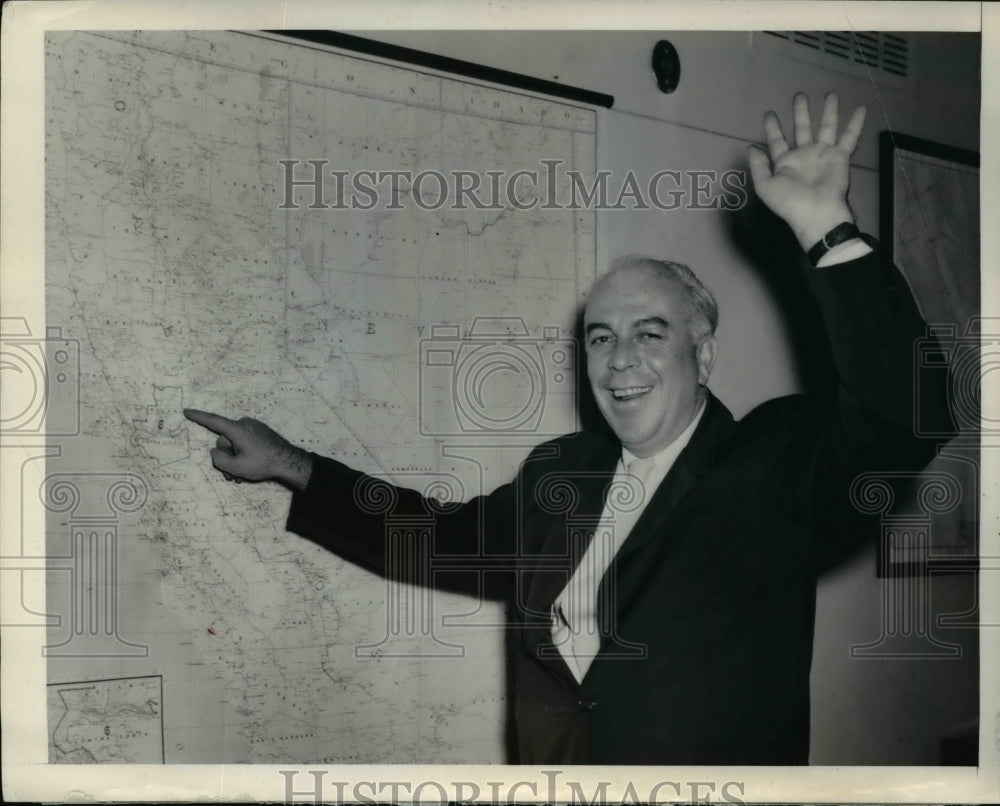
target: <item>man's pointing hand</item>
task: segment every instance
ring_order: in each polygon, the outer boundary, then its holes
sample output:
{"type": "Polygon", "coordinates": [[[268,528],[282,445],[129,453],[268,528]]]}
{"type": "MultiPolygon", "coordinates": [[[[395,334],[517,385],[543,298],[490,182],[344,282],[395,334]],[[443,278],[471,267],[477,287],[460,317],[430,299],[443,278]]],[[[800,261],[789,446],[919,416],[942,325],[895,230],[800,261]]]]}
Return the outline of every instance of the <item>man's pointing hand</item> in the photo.
{"type": "Polygon", "coordinates": [[[277,480],[296,490],[304,490],[311,474],[313,460],[307,452],[293,445],[265,424],[250,417],[233,420],[218,414],[186,408],[183,413],[188,419],[218,435],[216,446],[210,453],[213,464],[228,480],[249,481],[277,480]]]}

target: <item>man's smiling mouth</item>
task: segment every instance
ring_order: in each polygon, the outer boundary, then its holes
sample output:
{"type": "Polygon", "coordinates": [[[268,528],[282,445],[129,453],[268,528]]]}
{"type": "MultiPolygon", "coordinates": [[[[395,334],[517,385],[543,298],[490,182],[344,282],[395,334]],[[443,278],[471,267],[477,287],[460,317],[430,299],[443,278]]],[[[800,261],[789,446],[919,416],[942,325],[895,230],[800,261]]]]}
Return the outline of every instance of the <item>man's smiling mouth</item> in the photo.
{"type": "Polygon", "coordinates": [[[638,398],[652,390],[653,386],[635,386],[626,388],[610,390],[615,400],[620,401],[625,401],[638,398]]]}

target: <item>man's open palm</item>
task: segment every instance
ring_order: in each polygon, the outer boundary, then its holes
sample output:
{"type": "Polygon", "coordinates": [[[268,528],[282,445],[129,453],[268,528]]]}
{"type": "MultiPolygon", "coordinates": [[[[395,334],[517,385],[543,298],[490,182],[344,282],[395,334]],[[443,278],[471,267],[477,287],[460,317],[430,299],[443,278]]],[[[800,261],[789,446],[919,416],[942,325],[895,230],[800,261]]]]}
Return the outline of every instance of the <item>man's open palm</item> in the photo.
{"type": "Polygon", "coordinates": [[[820,126],[814,139],[808,99],[804,93],[797,93],[793,101],[794,149],[786,140],[777,117],[772,111],[765,114],[764,124],[768,153],[755,146],[749,149],[749,166],[757,195],[775,213],[789,224],[804,247],[808,249],[833,227],[846,220],[853,220],[846,199],[849,183],[849,164],[863,128],[866,112],[864,107],[856,108],[839,139],[839,98],[834,92],[826,95],[820,126]]]}

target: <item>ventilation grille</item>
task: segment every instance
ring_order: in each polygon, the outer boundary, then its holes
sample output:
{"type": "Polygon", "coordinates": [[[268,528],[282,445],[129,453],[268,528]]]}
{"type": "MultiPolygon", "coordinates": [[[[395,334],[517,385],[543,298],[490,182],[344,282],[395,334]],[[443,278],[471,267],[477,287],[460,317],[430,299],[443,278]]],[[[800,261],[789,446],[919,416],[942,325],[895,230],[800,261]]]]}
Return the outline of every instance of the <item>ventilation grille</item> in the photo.
{"type": "Polygon", "coordinates": [[[765,31],[768,35],[789,41],[797,45],[810,49],[816,54],[822,54],[874,70],[879,70],[891,75],[906,78],[909,72],[909,42],[901,36],[883,32],[789,31],[785,32],[765,31]]]}

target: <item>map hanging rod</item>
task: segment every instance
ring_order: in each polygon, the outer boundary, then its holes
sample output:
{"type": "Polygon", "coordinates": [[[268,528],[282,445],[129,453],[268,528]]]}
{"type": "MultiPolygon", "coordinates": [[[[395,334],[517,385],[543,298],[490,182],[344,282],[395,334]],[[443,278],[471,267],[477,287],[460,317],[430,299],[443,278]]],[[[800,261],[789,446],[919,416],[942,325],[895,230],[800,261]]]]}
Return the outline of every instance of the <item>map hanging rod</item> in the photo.
{"type": "Polygon", "coordinates": [[[610,108],[614,105],[614,97],[610,95],[453,58],[344,33],[324,30],[266,30],[262,33],[271,34],[358,52],[489,82],[595,106],[610,108]]]}

